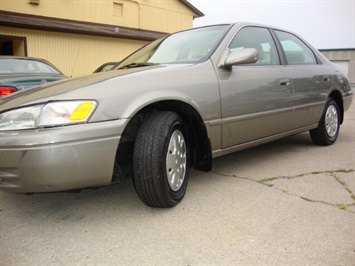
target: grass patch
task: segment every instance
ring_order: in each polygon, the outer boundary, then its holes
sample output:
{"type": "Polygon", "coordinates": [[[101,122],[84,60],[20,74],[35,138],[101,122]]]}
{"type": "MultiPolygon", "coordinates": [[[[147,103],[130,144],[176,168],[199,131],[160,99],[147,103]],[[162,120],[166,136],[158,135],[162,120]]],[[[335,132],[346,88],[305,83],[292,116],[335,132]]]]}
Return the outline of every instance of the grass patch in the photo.
{"type": "Polygon", "coordinates": [[[274,186],[272,185],[274,184],[268,184],[268,183],[273,181],[279,179],[278,177],[273,177],[271,178],[267,178],[257,181],[257,183],[270,187],[274,186]]]}
{"type": "Polygon", "coordinates": [[[304,197],[301,196],[300,198],[306,201],[311,202],[316,202],[314,200],[304,197]]]}
{"type": "Polygon", "coordinates": [[[336,176],[334,176],[335,180],[341,184],[341,185],[346,186],[346,185],[345,181],[344,181],[338,177],[336,176]]]}
{"type": "Polygon", "coordinates": [[[303,177],[307,175],[308,174],[300,174],[296,176],[294,177],[303,177]]]}
{"type": "Polygon", "coordinates": [[[275,180],[280,179],[277,177],[273,177],[264,179],[258,181],[259,183],[270,182],[274,181],[275,180]]]}
{"type": "Polygon", "coordinates": [[[345,204],[337,204],[336,207],[342,210],[345,210],[349,207],[345,204]]]}
{"type": "Polygon", "coordinates": [[[316,171],[315,172],[311,172],[311,174],[316,175],[324,173],[325,172],[316,171]]]}
{"type": "Polygon", "coordinates": [[[343,173],[350,173],[355,171],[352,169],[347,169],[349,170],[343,169],[342,170],[338,170],[334,172],[343,173]]]}
{"type": "Polygon", "coordinates": [[[349,173],[354,172],[354,169],[338,169],[340,170],[328,171],[323,172],[326,173],[333,174],[336,173],[349,173]]]}

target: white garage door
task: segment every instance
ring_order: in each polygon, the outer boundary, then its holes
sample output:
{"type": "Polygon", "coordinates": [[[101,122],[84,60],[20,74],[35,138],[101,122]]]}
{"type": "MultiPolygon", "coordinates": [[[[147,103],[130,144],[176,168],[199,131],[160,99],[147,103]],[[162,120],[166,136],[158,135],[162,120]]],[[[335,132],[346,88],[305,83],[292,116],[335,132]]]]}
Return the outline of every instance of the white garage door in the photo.
{"type": "Polygon", "coordinates": [[[349,71],[350,61],[349,61],[343,60],[345,61],[331,61],[340,67],[344,72],[344,74],[345,72],[348,77],[349,75],[349,71]]]}

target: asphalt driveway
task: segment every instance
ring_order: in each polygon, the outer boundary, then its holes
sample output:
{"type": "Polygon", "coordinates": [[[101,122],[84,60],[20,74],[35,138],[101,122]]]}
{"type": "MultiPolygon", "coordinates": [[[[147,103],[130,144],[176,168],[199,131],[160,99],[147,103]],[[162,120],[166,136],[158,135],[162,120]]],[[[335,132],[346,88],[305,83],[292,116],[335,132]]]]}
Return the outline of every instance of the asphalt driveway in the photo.
{"type": "Polygon", "coordinates": [[[298,135],[214,160],[213,171],[208,173],[191,170],[188,190],[184,200],[173,209],[155,209],[147,207],[140,202],[129,179],[118,185],[96,190],[85,190],[80,193],[57,193],[28,195],[0,193],[0,265],[177,265],[355,265],[355,101],[347,114],[336,144],[329,147],[313,146],[308,133],[298,135]]]}

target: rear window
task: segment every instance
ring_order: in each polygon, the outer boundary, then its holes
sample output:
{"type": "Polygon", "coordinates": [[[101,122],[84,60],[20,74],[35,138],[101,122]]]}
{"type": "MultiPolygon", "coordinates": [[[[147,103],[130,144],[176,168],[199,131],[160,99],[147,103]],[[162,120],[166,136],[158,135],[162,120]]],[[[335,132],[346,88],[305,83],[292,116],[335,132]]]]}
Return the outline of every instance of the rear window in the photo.
{"type": "Polygon", "coordinates": [[[57,71],[52,67],[51,66],[39,61],[30,60],[22,59],[1,59],[0,70],[0,74],[27,73],[39,73],[54,74],[58,74],[58,71],[57,71]]]}

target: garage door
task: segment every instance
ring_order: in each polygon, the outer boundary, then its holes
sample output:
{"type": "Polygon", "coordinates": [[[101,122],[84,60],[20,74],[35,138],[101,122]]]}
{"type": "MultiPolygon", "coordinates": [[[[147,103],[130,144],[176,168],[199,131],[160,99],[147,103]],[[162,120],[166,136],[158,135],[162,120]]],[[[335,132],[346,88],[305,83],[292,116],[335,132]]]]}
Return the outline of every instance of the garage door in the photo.
{"type": "Polygon", "coordinates": [[[345,60],[343,61],[331,61],[340,67],[347,76],[349,76],[349,73],[350,61],[345,60]]]}

